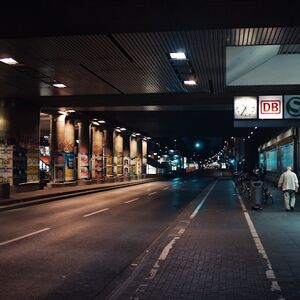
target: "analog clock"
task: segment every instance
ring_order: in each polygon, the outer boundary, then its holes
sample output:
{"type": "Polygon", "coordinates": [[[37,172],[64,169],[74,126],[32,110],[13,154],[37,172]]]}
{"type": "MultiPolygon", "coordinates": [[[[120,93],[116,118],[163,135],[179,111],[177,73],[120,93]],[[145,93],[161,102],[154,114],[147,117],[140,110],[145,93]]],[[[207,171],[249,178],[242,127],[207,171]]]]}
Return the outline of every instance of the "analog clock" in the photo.
{"type": "Polygon", "coordinates": [[[256,119],[257,117],[257,98],[255,97],[235,97],[234,100],[234,118],[237,119],[256,119]]]}

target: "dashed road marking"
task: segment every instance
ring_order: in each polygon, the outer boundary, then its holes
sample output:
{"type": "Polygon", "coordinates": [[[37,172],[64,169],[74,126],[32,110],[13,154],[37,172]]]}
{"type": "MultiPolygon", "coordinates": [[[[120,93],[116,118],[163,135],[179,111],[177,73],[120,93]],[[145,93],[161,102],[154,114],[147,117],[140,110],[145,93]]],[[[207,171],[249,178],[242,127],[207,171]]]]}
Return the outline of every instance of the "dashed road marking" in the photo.
{"type": "Polygon", "coordinates": [[[166,187],[162,189],[163,191],[171,189],[168,187],[166,187]]]}
{"type": "Polygon", "coordinates": [[[139,200],[141,198],[137,198],[123,202],[125,203],[129,203],[139,200]]]}
{"type": "Polygon", "coordinates": [[[102,212],[110,210],[108,209],[110,208],[105,208],[100,210],[84,215],[82,216],[84,217],[88,217],[102,212]]]}
{"type": "Polygon", "coordinates": [[[156,194],[158,192],[152,192],[147,195],[150,196],[156,194]]]}
{"type": "Polygon", "coordinates": [[[190,216],[190,219],[192,219],[196,216],[198,212],[201,208],[205,202],[213,188],[214,188],[217,182],[218,181],[215,181],[206,194],[199,204],[194,211],[190,216]]]}
{"type": "Polygon", "coordinates": [[[52,228],[46,228],[39,230],[22,236],[20,236],[16,238],[9,240],[0,243],[0,246],[3,246],[20,240],[36,235],[49,230],[52,228]]]}
{"type": "MultiPolygon", "coordinates": [[[[281,288],[277,280],[270,261],[266,252],[259,237],[254,225],[249,214],[244,202],[241,196],[238,193],[238,198],[248,226],[258,252],[267,263],[266,278],[270,281],[271,285],[269,290],[273,292],[277,292],[281,293],[281,288]]],[[[285,300],[285,298],[281,295],[276,299],[281,300],[285,300]]]]}

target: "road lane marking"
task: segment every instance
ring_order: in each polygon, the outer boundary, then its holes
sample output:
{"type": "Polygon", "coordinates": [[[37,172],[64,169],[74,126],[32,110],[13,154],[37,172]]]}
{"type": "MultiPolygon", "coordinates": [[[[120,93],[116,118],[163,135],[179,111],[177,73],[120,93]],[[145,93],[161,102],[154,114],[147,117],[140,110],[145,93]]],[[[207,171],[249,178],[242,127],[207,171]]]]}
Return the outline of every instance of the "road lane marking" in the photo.
{"type": "Polygon", "coordinates": [[[158,192],[152,192],[147,195],[150,196],[156,194],[158,192]]]}
{"type": "Polygon", "coordinates": [[[270,291],[280,293],[279,297],[276,299],[280,300],[284,300],[285,299],[281,294],[281,288],[277,280],[273,269],[270,261],[266,252],[264,248],[257,232],[249,214],[245,204],[241,196],[238,193],[238,198],[248,226],[258,252],[262,257],[262,258],[266,260],[267,266],[266,274],[265,274],[267,279],[270,280],[271,285],[270,287],[270,291]]]}
{"type": "Polygon", "coordinates": [[[43,232],[50,230],[52,228],[46,228],[39,230],[22,236],[20,236],[16,238],[3,242],[0,243],[0,246],[3,246],[14,242],[20,240],[24,239],[31,236],[36,235],[43,232]]]}
{"type": "Polygon", "coordinates": [[[163,191],[168,190],[171,188],[168,187],[166,187],[161,190],[165,190],[163,191]]]}
{"type": "Polygon", "coordinates": [[[194,211],[190,216],[190,219],[192,219],[196,216],[198,212],[201,208],[205,202],[213,188],[214,188],[217,182],[216,180],[213,185],[210,188],[199,204],[194,211]]]}
{"type": "Polygon", "coordinates": [[[103,209],[90,213],[83,216],[83,217],[87,217],[103,212],[109,210],[109,208],[104,208],[106,209],[103,209]]]}
{"type": "Polygon", "coordinates": [[[125,203],[129,203],[139,200],[139,198],[137,198],[123,202],[125,203]]]}

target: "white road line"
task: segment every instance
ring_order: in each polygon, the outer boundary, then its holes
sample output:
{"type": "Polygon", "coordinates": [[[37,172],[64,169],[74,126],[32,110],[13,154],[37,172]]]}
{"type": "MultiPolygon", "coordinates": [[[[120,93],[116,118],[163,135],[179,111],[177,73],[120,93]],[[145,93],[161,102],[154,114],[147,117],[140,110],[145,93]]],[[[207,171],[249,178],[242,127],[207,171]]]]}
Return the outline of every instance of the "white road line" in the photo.
{"type": "MultiPolygon", "coordinates": [[[[239,194],[238,198],[248,226],[258,252],[267,263],[266,278],[271,281],[270,291],[275,292],[281,293],[281,289],[277,280],[270,261],[266,252],[264,248],[256,230],[249,214],[243,200],[239,194]]],[[[285,298],[281,295],[276,299],[280,300],[284,300],[285,298]]]]}
{"type": "Polygon", "coordinates": [[[109,208],[104,208],[106,209],[101,209],[101,210],[90,213],[83,216],[83,217],[87,217],[103,212],[109,210],[109,208]]]}
{"type": "Polygon", "coordinates": [[[210,193],[215,186],[217,182],[218,181],[215,181],[206,194],[203,198],[202,200],[191,215],[190,214],[190,219],[192,219],[196,216],[198,212],[201,208],[205,202],[210,193]]]}
{"type": "Polygon", "coordinates": [[[158,192],[152,192],[147,195],[150,196],[156,194],[158,192]]]}
{"type": "Polygon", "coordinates": [[[139,200],[139,198],[137,198],[123,202],[125,203],[129,203],[139,200]]]}
{"type": "Polygon", "coordinates": [[[161,190],[165,190],[163,191],[168,190],[171,188],[168,187],[166,187],[161,190]]]}
{"type": "Polygon", "coordinates": [[[20,236],[16,238],[3,242],[0,243],[0,246],[3,246],[14,242],[20,240],[24,239],[31,236],[36,235],[43,232],[50,230],[52,228],[46,228],[39,230],[22,236],[20,236]]]}

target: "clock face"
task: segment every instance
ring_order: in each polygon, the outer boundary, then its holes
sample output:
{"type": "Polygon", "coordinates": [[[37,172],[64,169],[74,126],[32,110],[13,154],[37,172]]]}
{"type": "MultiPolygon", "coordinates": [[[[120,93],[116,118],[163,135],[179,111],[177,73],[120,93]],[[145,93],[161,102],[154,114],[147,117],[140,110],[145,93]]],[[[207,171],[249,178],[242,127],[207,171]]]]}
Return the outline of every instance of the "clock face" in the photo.
{"type": "Polygon", "coordinates": [[[256,119],[257,117],[257,101],[256,97],[235,97],[234,100],[234,118],[237,119],[256,119]]]}

